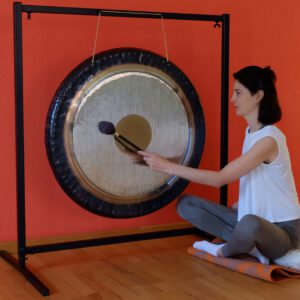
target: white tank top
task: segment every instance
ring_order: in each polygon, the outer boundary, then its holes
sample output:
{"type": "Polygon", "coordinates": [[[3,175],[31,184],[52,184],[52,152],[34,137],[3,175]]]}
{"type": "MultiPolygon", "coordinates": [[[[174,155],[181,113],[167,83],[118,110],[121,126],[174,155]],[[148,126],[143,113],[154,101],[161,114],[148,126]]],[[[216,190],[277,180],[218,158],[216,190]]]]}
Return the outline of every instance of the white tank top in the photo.
{"type": "Polygon", "coordinates": [[[246,153],[256,142],[265,137],[272,137],[277,142],[278,148],[278,156],[274,161],[268,164],[263,163],[240,179],[238,210],[238,222],[245,214],[253,214],[261,217],[271,222],[282,222],[300,218],[300,207],[291,168],[290,158],[284,134],[274,125],[268,125],[253,133],[249,133],[249,128],[247,128],[242,153],[246,153]]]}

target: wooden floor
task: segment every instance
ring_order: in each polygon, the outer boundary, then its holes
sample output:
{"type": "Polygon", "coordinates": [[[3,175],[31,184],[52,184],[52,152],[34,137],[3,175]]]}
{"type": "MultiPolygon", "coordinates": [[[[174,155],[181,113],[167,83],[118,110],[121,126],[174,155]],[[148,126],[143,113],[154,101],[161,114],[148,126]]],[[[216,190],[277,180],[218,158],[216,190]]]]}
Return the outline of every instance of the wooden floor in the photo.
{"type": "Polygon", "coordinates": [[[166,300],[223,299],[238,300],[249,299],[253,300],[268,299],[282,299],[287,300],[300,299],[300,279],[293,279],[277,284],[265,282],[197,259],[187,254],[186,250],[197,238],[193,236],[176,237],[81,249],[36,254],[29,257],[27,265],[50,288],[51,294],[46,299],[42,296],[14,269],[0,258],[0,300],[60,299],[67,300],[92,299],[115,300],[166,300]]]}

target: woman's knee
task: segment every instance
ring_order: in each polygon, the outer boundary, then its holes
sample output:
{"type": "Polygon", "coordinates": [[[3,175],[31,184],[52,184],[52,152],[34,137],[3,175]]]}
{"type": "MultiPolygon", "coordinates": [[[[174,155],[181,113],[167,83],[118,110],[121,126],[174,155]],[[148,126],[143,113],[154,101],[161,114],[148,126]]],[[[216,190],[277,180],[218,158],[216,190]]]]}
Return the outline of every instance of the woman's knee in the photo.
{"type": "Polygon", "coordinates": [[[199,209],[202,209],[202,205],[203,199],[196,196],[190,195],[180,195],[178,199],[176,209],[178,214],[184,219],[189,219],[194,217],[198,215],[199,213],[199,209]]]}
{"type": "Polygon", "coordinates": [[[177,212],[181,217],[185,219],[187,214],[190,209],[190,205],[191,206],[189,202],[190,202],[190,196],[186,195],[182,195],[180,196],[179,196],[177,201],[176,208],[177,212]]]}
{"type": "Polygon", "coordinates": [[[240,237],[244,239],[254,238],[258,236],[261,230],[263,225],[262,220],[261,218],[255,215],[250,214],[246,214],[248,215],[243,216],[236,227],[236,230],[240,237]]]}

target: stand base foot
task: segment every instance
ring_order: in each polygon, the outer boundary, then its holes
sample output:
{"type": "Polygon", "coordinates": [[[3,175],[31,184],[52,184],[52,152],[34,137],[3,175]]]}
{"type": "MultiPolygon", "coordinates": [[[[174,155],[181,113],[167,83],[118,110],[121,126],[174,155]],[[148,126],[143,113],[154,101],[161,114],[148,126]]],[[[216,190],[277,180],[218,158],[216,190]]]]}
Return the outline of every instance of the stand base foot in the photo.
{"type": "Polygon", "coordinates": [[[17,259],[12,256],[12,255],[5,251],[1,250],[0,253],[0,257],[2,258],[17,270],[37,289],[43,296],[48,296],[49,294],[49,289],[32,273],[28,268],[20,266],[20,265],[17,259]]]}

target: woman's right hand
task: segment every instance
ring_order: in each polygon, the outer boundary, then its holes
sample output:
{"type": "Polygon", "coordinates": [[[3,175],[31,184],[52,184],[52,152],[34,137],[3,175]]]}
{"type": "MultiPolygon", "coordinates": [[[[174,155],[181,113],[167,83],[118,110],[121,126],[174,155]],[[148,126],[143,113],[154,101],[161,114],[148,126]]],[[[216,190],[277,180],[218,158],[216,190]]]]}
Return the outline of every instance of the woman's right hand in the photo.
{"type": "Polygon", "coordinates": [[[231,207],[232,209],[237,210],[238,208],[238,201],[237,201],[231,205],[231,207]]]}

